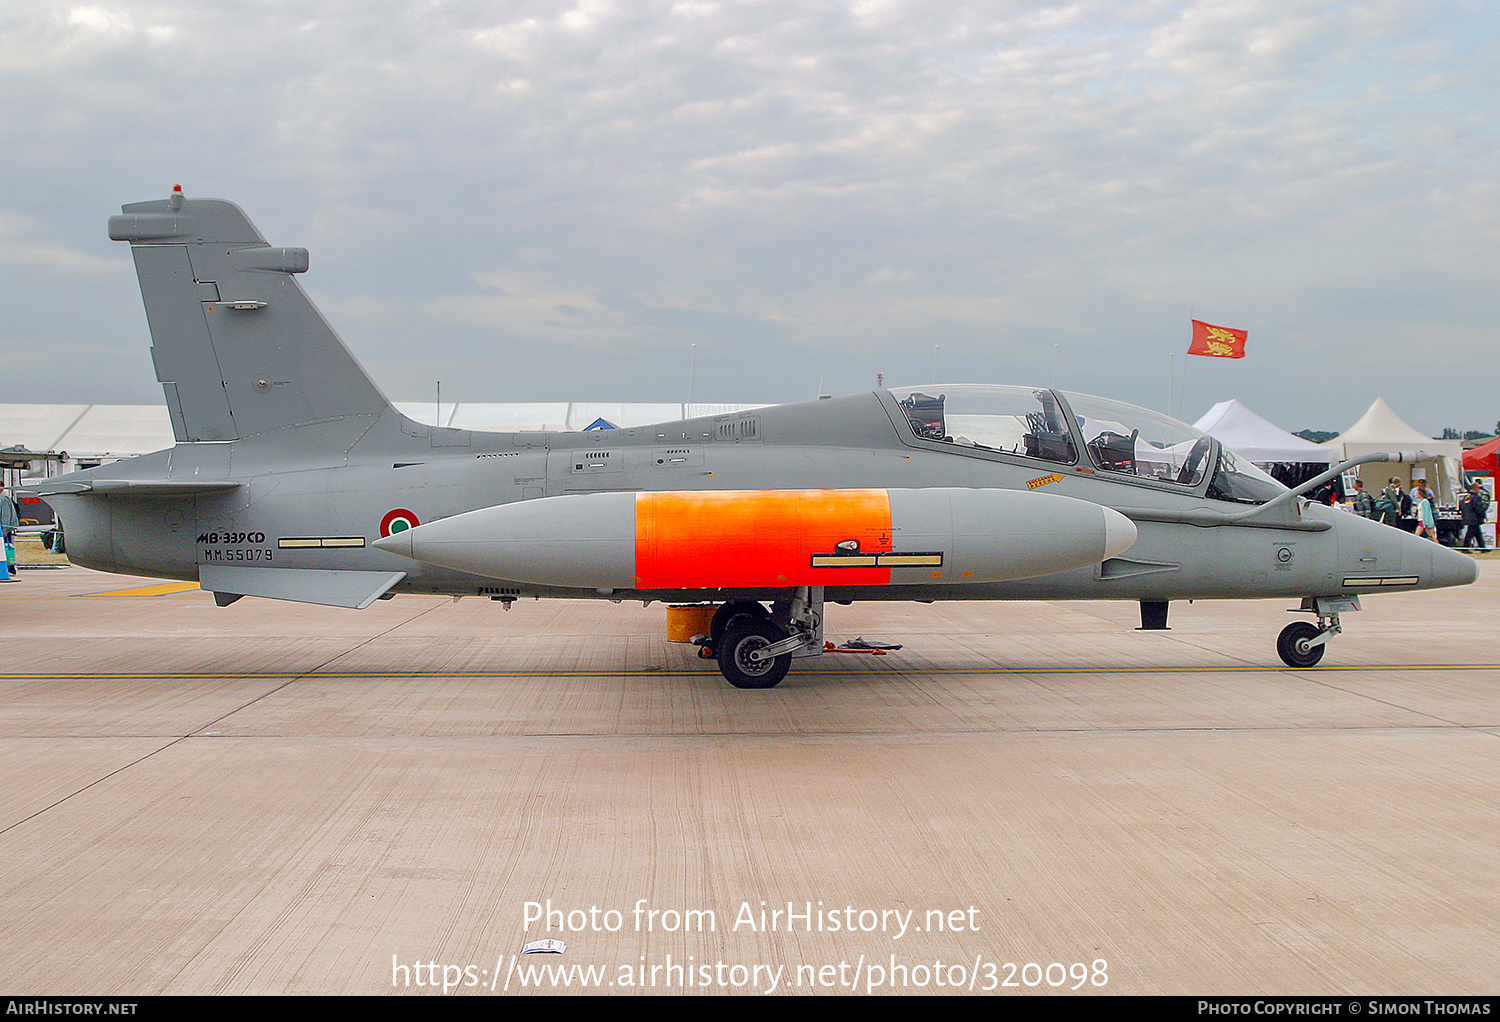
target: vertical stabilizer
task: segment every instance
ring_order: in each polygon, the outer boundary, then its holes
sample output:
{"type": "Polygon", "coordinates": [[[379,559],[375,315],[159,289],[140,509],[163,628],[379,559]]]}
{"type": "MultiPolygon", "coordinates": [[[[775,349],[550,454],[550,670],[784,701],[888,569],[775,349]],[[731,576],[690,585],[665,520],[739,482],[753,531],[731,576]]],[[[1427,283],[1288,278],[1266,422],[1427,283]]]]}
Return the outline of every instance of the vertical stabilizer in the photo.
{"type": "Polygon", "coordinates": [[[284,427],[356,415],[380,414],[390,405],[316,309],[293,276],[308,269],[308,254],[304,248],[272,248],[236,204],[216,199],[186,199],[178,189],[166,200],[129,204],[109,222],[109,237],[131,244],[152,337],[152,354],[178,442],[235,440],[284,427]]]}

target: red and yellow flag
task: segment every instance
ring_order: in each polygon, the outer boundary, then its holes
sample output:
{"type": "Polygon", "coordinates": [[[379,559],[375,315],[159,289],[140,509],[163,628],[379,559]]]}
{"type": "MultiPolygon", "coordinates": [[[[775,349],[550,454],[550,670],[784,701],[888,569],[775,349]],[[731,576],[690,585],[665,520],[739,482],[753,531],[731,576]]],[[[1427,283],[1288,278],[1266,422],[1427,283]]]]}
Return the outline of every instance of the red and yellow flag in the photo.
{"type": "Polygon", "coordinates": [[[1187,354],[1218,357],[1239,358],[1244,357],[1247,331],[1220,327],[1193,320],[1192,325],[1193,329],[1192,340],[1187,354]]]}

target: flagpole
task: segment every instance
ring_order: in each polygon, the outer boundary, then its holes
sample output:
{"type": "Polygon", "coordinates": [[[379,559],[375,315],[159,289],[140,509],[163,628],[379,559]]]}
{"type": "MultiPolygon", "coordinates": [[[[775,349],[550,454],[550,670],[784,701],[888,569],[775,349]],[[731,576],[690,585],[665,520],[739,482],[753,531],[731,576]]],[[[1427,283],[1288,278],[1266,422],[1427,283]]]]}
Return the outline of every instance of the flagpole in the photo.
{"type": "Polygon", "coordinates": [[[1173,414],[1173,394],[1175,382],[1175,352],[1169,354],[1168,395],[1167,413],[1169,417],[1175,417],[1173,414]]]}
{"type": "Polygon", "coordinates": [[[1185,356],[1184,363],[1184,369],[1181,377],[1182,383],[1179,393],[1179,398],[1178,402],[1179,410],[1179,421],[1186,421],[1181,418],[1181,411],[1185,408],[1186,382],[1186,371],[1188,360],[1185,356]]]}
{"type": "MultiPolygon", "coordinates": [[[[1189,359],[1185,354],[1183,372],[1181,376],[1181,383],[1178,394],[1178,402],[1179,408],[1185,406],[1185,391],[1186,371],[1189,359]]],[[[1195,321],[1195,310],[1190,306],[1190,338],[1193,334],[1193,324],[1195,321]]],[[[1188,354],[1191,354],[1192,345],[1191,340],[1188,354]]]]}

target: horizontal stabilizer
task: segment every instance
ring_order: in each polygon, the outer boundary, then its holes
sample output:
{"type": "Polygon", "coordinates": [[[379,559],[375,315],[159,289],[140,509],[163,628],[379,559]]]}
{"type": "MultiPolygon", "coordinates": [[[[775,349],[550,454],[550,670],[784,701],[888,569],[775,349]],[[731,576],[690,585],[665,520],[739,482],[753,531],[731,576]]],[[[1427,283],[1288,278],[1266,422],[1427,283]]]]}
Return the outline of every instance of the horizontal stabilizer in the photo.
{"type": "Polygon", "coordinates": [[[219,594],[260,597],[364,610],[407,576],[405,572],[275,568],[223,565],[200,565],[200,588],[219,594]]]}
{"type": "Polygon", "coordinates": [[[91,494],[132,497],[175,496],[222,492],[239,488],[244,484],[235,481],[221,480],[164,479],[160,480],[117,480],[95,478],[81,481],[59,478],[23,488],[22,495],[43,497],[59,494],[91,494]]]}

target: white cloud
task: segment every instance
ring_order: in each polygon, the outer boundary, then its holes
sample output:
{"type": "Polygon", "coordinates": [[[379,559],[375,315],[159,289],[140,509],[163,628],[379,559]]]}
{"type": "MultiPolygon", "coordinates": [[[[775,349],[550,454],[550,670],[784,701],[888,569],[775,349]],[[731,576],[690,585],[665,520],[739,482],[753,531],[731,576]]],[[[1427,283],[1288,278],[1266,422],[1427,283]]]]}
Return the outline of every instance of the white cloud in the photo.
{"type": "Polygon", "coordinates": [[[47,228],[34,217],[0,211],[0,264],[53,269],[58,271],[96,273],[113,273],[128,272],[129,264],[124,258],[109,259],[60,244],[48,237],[47,228]]]}
{"type": "Polygon", "coordinates": [[[68,24],[103,34],[121,34],[129,32],[134,25],[126,12],[97,6],[72,7],[68,12],[67,18],[68,24]]]}

